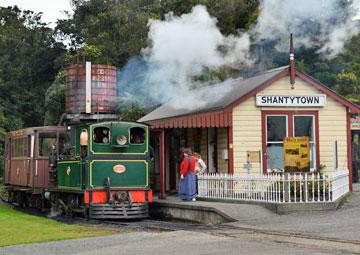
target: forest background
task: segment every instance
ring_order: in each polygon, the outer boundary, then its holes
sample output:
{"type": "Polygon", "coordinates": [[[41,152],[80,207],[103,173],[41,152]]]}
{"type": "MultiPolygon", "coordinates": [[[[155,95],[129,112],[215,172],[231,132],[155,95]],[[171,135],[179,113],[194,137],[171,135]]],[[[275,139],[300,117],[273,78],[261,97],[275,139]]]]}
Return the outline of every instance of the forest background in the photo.
{"type": "MultiPolygon", "coordinates": [[[[35,13],[15,7],[0,7],[0,177],[3,169],[4,136],[6,132],[31,126],[56,125],[65,107],[65,68],[71,64],[86,60],[101,64],[114,65],[120,69],[125,67],[129,60],[141,55],[149,43],[149,20],[164,20],[170,11],[176,16],[191,12],[192,8],[199,4],[205,6],[210,15],[218,20],[216,24],[223,36],[235,35],[248,30],[256,24],[261,11],[258,0],[146,0],[87,0],[72,0],[73,14],[69,14],[67,19],[58,20],[56,27],[52,28],[41,21],[41,13],[35,13]]],[[[356,104],[360,104],[360,35],[358,34],[347,41],[342,52],[331,58],[324,58],[324,53],[320,51],[321,45],[316,43],[314,47],[296,47],[296,66],[356,104]]],[[[229,78],[245,75],[246,68],[222,68],[215,70],[203,70],[202,75],[193,78],[204,83],[215,83],[229,78]]],[[[136,120],[153,108],[154,104],[124,104],[119,96],[118,113],[126,120],[136,120]]],[[[266,60],[265,68],[269,69],[288,64],[289,54],[276,51],[272,43],[264,43],[260,49],[265,54],[266,60]]],[[[259,50],[256,45],[252,48],[255,55],[259,50]]],[[[343,1],[344,9],[348,1],[343,1]]],[[[148,93],[152,93],[150,87],[148,93]]]]}

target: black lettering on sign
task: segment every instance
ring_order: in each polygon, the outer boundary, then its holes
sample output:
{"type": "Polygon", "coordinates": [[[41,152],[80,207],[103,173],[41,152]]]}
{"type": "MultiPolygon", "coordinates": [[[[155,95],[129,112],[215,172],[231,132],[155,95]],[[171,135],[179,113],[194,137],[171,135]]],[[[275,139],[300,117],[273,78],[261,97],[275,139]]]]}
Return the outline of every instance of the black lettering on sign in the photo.
{"type": "Polygon", "coordinates": [[[263,96],[261,98],[261,103],[264,103],[262,104],[266,103],[266,98],[267,97],[263,96]]]}

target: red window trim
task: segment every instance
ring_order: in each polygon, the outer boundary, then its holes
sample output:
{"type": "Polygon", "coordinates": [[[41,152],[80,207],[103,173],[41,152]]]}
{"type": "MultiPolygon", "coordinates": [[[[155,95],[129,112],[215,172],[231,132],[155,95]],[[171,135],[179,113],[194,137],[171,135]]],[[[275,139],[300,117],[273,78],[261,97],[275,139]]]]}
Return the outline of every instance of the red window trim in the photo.
{"type": "Polygon", "coordinates": [[[319,167],[320,163],[319,137],[319,124],[318,111],[302,111],[296,110],[292,111],[270,110],[263,110],[262,113],[262,144],[263,172],[265,175],[267,172],[267,168],[266,145],[266,116],[269,115],[287,115],[288,129],[288,134],[291,138],[293,135],[293,116],[296,115],[314,115],[315,121],[315,137],[316,163],[316,167],[319,167]]]}
{"type": "Polygon", "coordinates": [[[351,193],[353,189],[352,180],[352,171],[353,173],[352,164],[352,152],[351,133],[351,129],[350,124],[351,118],[350,113],[350,109],[347,109],[347,116],[346,114],[347,120],[347,155],[348,161],[349,179],[349,185],[350,191],[351,193]]]}

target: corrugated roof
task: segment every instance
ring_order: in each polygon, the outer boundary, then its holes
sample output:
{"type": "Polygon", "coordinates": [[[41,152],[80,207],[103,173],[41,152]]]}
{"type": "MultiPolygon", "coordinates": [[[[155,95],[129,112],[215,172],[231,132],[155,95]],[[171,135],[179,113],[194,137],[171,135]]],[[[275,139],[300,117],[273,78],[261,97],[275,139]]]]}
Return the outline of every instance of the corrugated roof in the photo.
{"type": "Polygon", "coordinates": [[[137,121],[141,122],[145,122],[162,119],[198,113],[212,111],[224,108],[232,103],[278,75],[283,71],[289,67],[287,66],[269,70],[265,72],[247,79],[238,78],[236,79],[230,79],[218,84],[202,87],[198,89],[192,90],[181,95],[177,95],[168,102],[162,105],[140,119],[137,121]]]}

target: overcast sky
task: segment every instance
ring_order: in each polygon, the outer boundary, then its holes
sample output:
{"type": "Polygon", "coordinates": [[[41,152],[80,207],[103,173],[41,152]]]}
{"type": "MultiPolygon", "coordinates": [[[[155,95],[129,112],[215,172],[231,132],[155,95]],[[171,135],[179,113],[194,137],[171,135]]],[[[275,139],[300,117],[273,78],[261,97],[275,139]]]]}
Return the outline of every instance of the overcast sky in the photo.
{"type": "Polygon", "coordinates": [[[42,17],[42,21],[47,23],[51,23],[50,26],[54,28],[56,20],[59,19],[66,18],[66,16],[63,12],[64,10],[71,11],[70,0],[0,0],[0,6],[4,7],[16,5],[20,8],[23,9],[31,10],[37,13],[39,12],[43,13],[42,17]]]}

